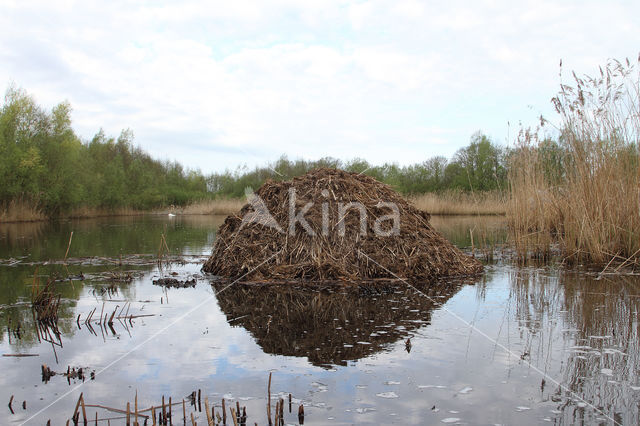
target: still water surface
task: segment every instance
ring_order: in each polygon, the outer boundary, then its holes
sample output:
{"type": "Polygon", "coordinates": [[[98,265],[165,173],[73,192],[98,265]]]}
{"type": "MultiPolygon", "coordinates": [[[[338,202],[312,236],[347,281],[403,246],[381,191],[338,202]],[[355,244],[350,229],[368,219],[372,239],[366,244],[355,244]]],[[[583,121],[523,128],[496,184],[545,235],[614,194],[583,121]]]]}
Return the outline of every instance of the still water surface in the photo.
{"type": "MultiPolygon", "coordinates": [[[[297,404],[304,403],[306,424],[638,424],[640,399],[638,315],[640,279],[632,275],[607,275],[563,270],[554,266],[519,267],[505,260],[492,261],[481,278],[440,283],[420,294],[405,286],[379,290],[313,291],[307,289],[233,286],[217,294],[199,268],[211,249],[222,217],[173,217],[155,216],[28,224],[0,225],[0,354],[36,354],[32,357],[0,356],[0,401],[8,402],[13,394],[13,415],[3,402],[0,424],[63,424],[72,414],[81,391],[87,404],[99,404],[123,409],[138,396],[139,407],[158,405],[163,395],[179,400],[199,389],[219,408],[221,399],[247,407],[248,424],[265,424],[267,378],[273,372],[272,397],[293,395],[293,412],[285,411],[285,423],[297,423],[297,404]],[[35,328],[30,299],[35,273],[42,284],[51,274],[79,276],[75,279],[56,283],[56,291],[62,294],[58,335],[35,328]],[[197,280],[195,288],[164,288],[152,283],[162,276],[197,280]],[[84,381],[57,375],[43,381],[42,364],[59,373],[81,366],[86,376],[84,381]],[[125,308],[125,315],[148,315],[126,320],[114,320],[112,326],[98,327],[96,318],[125,308]],[[163,234],[173,261],[160,267],[156,261],[163,234]],[[95,309],[92,329],[83,321],[95,309]],[[64,262],[71,231],[74,237],[64,262]],[[113,281],[129,275],[132,282],[113,281]]],[[[471,247],[470,231],[499,242],[505,239],[505,224],[501,218],[434,218],[431,222],[459,247],[471,247]]],[[[197,422],[206,423],[205,413],[193,412],[197,422]]],[[[101,419],[119,414],[98,410],[101,419]]],[[[175,424],[182,424],[182,408],[180,412],[175,424]]],[[[92,420],[97,408],[88,408],[92,420]]]]}

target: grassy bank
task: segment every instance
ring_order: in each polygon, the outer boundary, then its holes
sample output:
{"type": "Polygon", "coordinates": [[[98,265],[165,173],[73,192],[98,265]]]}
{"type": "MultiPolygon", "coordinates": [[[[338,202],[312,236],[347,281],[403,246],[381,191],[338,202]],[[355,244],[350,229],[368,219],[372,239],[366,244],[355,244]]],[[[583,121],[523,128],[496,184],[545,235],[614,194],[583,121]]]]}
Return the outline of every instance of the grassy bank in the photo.
{"type": "Polygon", "coordinates": [[[596,78],[574,76],[573,86],[564,85],[553,102],[561,118],[559,143],[538,137],[539,132],[522,132],[516,149],[511,157],[509,176],[511,195],[508,205],[508,218],[515,245],[521,257],[549,258],[552,247],[557,246],[567,264],[585,263],[606,265],[605,270],[615,264],[638,264],[640,260],[640,175],[638,142],[640,138],[640,80],[637,67],[612,61],[596,78]]]}

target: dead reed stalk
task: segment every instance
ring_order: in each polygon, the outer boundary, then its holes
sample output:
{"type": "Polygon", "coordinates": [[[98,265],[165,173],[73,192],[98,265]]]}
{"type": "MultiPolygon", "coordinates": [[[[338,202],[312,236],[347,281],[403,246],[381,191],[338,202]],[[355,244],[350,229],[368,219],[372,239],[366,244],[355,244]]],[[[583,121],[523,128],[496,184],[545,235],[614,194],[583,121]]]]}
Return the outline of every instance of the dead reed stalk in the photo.
{"type": "Polygon", "coordinates": [[[32,306],[36,313],[38,321],[54,325],[57,323],[58,317],[58,311],[61,295],[54,292],[54,288],[55,278],[50,277],[45,285],[41,287],[37,274],[37,269],[34,277],[31,296],[32,306]]]}
{"type": "Polygon", "coordinates": [[[408,201],[420,210],[425,211],[432,215],[502,215],[506,214],[507,206],[507,197],[499,191],[469,193],[460,191],[449,191],[441,193],[426,193],[409,197],[408,201]]]}
{"type": "Polygon", "coordinates": [[[558,245],[565,262],[572,264],[580,262],[604,265],[613,260],[617,263],[637,265],[640,260],[640,176],[638,144],[640,140],[640,74],[638,64],[632,65],[627,59],[626,64],[613,60],[595,77],[573,75],[573,85],[563,84],[553,103],[561,118],[559,142],[540,138],[537,132],[522,131],[511,159],[509,177],[511,190],[508,212],[508,217],[515,244],[521,257],[546,256],[554,243],[558,245]]]}
{"type": "Polygon", "coordinates": [[[0,206],[0,223],[11,222],[26,222],[41,221],[46,219],[46,215],[38,208],[37,203],[31,201],[25,198],[19,198],[12,200],[4,206],[0,206]]]}

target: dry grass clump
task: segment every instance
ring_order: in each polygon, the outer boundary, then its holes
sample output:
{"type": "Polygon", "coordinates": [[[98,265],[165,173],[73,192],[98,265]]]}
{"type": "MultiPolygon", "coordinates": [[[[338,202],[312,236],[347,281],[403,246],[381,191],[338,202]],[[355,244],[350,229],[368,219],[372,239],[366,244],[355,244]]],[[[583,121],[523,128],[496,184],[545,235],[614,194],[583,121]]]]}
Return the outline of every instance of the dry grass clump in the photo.
{"type": "Polygon", "coordinates": [[[190,215],[227,215],[239,211],[245,203],[245,200],[231,198],[227,199],[205,200],[188,205],[179,211],[181,214],[190,215]]]}
{"type": "Polygon", "coordinates": [[[41,286],[36,276],[34,276],[31,298],[32,302],[32,306],[36,312],[38,321],[50,324],[56,324],[58,319],[58,311],[61,295],[54,292],[55,279],[50,277],[44,286],[41,286]]]}
{"type": "Polygon", "coordinates": [[[640,259],[640,176],[638,143],[640,139],[640,76],[637,69],[628,62],[624,65],[617,61],[611,61],[597,78],[574,76],[574,86],[561,85],[561,90],[553,102],[562,119],[559,143],[539,139],[536,133],[521,132],[516,149],[511,159],[509,178],[511,188],[508,215],[516,246],[522,257],[534,256],[547,257],[552,243],[558,243],[565,260],[569,263],[580,262],[603,264],[612,262],[637,263],[640,259]]]}
{"type": "Polygon", "coordinates": [[[40,221],[46,219],[46,217],[37,206],[37,204],[26,199],[20,198],[12,200],[5,206],[0,208],[0,223],[9,222],[25,222],[40,221]]]}
{"type": "Polygon", "coordinates": [[[263,212],[256,210],[255,205],[247,204],[237,213],[228,217],[219,230],[212,255],[202,268],[206,271],[226,278],[243,278],[247,280],[271,280],[294,279],[309,280],[338,279],[353,280],[400,277],[427,281],[444,276],[467,275],[482,272],[482,265],[477,260],[464,254],[430,226],[428,214],[417,209],[389,187],[368,176],[332,169],[321,168],[289,181],[276,182],[268,180],[255,194],[275,223],[266,222],[263,212]],[[302,212],[309,229],[289,221],[302,212]],[[393,213],[397,209],[397,232],[393,231],[396,220],[387,220],[393,213]],[[356,203],[354,207],[340,213],[343,206],[356,203]],[[291,198],[294,207],[291,213],[290,197],[293,190],[296,198],[291,198]]]}
{"type": "Polygon", "coordinates": [[[409,197],[409,201],[418,209],[428,212],[432,215],[502,215],[506,214],[507,206],[507,197],[498,191],[469,193],[460,191],[449,191],[442,193],[426,193],[409,197]]]}

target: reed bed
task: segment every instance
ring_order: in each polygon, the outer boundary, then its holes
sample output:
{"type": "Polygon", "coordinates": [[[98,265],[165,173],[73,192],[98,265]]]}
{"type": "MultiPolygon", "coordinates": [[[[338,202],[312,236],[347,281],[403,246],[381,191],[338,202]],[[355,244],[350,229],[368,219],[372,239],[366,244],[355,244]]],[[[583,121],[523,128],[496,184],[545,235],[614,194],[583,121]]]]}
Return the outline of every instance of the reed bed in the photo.
{"type": "Polygon", "coordinates": [[[194,203],[187,206],[177,211],[181,214],[190,215],[223,215],[232,214],[240,210],[246,203],[245,199],[227,198],[229,199],[224,199],[206,200],[194,203]]]}
{"type": "Polygon", "coordinates": [[[559,143],[540,137],[540,131],[521,131],[510,161],[509,182],[511,191],[508,203],[508,218],[514,244],[521,258],[548,258],[556,246],[567,264],[584,263],[606,265],[605,269],[613,266],[636,265],[640,262],[640,176],[638,142],[640,138],[640,76],[637,65],[633,65],[628,61],[624,64],[613,60],[595,77],[579,77],[573,73],[573,86],[562,84],[560,92],[553,100],[555,107],[561,118],[559,143]]]}
{"type": "MultiPolygon", "coordinates": [[[[468,193],[460,191],[447,191],[442,193],[426,193],[407,197],[408,201],[417,208],[433,215],[505,215],[507,210],[507,196],[498,192],[484,192],[468,193]]],[[[246,200],[238,198],[209,200],[198,202],[177,210],[178,214],[193,215],[226,215],[236,213],[246,204],[246,200]]]]}
{"type": "Polygon", "coordinates": [[[428,193],[411,196],[407,199],[417,208],[427,212],[432,215],[505,215],[507,210],[507,196],[497,191],[485,192],[477,192],[447,191],[442,193],[428,193]]]}
{"type": "Polygon", "coordinates": [[[5,206],[0,208],[0,223],[9,222],[29,222],[40,221],[46,219],[45,215],[38,207],[36,203],[19,197],[18,199],[12,200],[5,206]]]}

